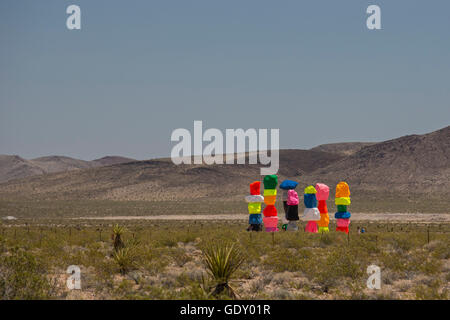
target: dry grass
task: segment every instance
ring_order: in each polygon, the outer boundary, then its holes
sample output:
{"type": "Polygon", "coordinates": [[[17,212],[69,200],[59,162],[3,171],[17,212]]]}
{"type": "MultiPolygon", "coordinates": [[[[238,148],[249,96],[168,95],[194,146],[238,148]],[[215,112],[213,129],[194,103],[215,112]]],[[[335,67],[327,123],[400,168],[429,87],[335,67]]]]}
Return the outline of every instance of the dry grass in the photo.
{"type": "Polygon", "coordinates": [[[110,254],[114,251],[110,236],[113,224],[85,222],[71,225],[57,225],[60,221],[47,221],[47,227],[31,223],[27,227],[13,221],[0,225],[0,268],[4,276],[3,283],[14,283],[13,294],[5,295],[0,279],[0,292],[3,298],[116,299],[221,299],[227,296],[209,296],[209,289],[214,285],[208,277],[202,259],[202,249],[206,243],[218,243],[234,239],[245,251],[245,261],[236,272],[233,287],[241,299],[448,299],[450,259],[450,225],[435,225],[430,227],[430,241],[428,241],[427,226],[407,224],[365,224],[368,234],[356,235],[357,223],[353,224],[349,243],[346,235],[332,231],[326,238],[316,234],[278,232],[273,246],[270,233],[245,233],[245,226],[235,222],[213,222],[206,224],[192,222],[126,222],[123,238],[126,247],[133,247],[133,257],[125,257],[125,267],[110,254]],[[82,273],[82,291],[70,291],[65,288],[67,266],[80,265],[82,273]],[[365,285],[367,278],[366,269],[369,264],[379,265],[382,270],[382,290],[368,290],[365,285]],[[23,274],[27,274],[33,286],[26,286],[21,282],[10,282],[23,274]],[[17,248],[26,255],[18,254],[17,248]]]}

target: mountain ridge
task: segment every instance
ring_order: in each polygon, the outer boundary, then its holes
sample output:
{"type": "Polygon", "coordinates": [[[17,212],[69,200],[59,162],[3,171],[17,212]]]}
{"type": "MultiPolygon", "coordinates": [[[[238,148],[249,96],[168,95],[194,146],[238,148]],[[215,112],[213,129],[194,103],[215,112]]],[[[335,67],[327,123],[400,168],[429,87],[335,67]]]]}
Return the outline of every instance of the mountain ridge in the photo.
{"type": "Polygon", "coordinates": [[[117,156],[108,156],[90,161],[82,160],[65,156],[56,155],[39,157],[27,160],[17,155],[0,155],[0,183],[16,179],[20,179],[38,175],[75,170],[80,170],[128,162],[136,161],[136,160],[129,158],[117,156]]]}
{"type": "MultiPolygon", "coordinates": [[[[240,165],[175,165],[165,158],[142,161],[134,161],[84,169],[53,173],[12,180],[0,184],[0,196],[7,198],[54,199],[87,199],[128,201],[132,200],[155,201],[171,201],[203,199],[212,201],[241,200],[242,195],[248,194],[248,183],[261,179],[259,165],[244,164],[240,165]]],[[[450,192],[450,126],[424,135],[411,135],[363,146],[349,155],[324,151],[291,149],[280,150],[280,160],[279,181],[290,178],[301,182],[297,191],[301,194],[304,186],[318,182],[322,182],[332,186],[343,180],[347,181],[353,190],[399,194],[409,194],[426,193],[445,194],[450,192]]]]}

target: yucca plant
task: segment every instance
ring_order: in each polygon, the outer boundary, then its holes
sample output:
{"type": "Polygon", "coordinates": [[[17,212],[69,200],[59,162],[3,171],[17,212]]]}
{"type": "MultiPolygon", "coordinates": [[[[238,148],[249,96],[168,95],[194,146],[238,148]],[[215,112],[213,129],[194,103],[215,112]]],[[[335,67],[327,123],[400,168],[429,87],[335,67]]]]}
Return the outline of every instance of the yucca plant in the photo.
{"type": "Polygon", "coordinates": [[[206,246],[203,250],[203,261],[208,272],[212,277],[216,283],[214,290],[212,294],[216,296],[224,292],[233,299],[237,297],[233,289],[230,285],[229,282],[232,276],[244,262],[244,256],[239,248],[236,247],[235,244],[220,243],[218,244],[211,244],[206,246]]]}
{"type": "Polygon", "coordinates": [[[113,233],[112,235],[114,250],[117,251],[125,247],[123,242],[122,240],[122,236],[125,230],[125,228],[120,226],[117,223],[113,228],[113,233]]]}
{"type": "Polygon", "coordinates": [[[136,266],[135,261],[135,253],[133,249],[134,248],[122,248],[115,251],[112,256],[115,262],[118,264],[120,273],[125,274],[136,266]]]}

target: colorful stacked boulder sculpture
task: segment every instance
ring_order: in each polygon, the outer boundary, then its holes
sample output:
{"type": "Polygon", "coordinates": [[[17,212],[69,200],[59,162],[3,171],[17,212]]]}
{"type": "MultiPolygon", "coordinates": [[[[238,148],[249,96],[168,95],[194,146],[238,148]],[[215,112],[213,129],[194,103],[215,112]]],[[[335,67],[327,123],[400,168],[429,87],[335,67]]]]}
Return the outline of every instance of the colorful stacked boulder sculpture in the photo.
{"type": "Polygon", "coordinates": [[[260,191],[261,181],[256,181],[250,184],[250,195],[246,196],[245,199],[248,204],[249,218],[249,225],[248,231],[262,231],[262,224],[263,222],[261,214],[261,205],[264,201],[264,197],[260,195],[260,191]]]}
{"type": "Polygon", "coordinates": [[[297,187],[298,183],[294,181],[290,180],[285,180],[280,184],[280,188],[284,191],[282,191],[283,197],[283,204],[285,215],[286,224],[283,225],[283,229],[291,231],[297,231],[298,227],[296,221],[299,221],[298,208],[299,200],[297,192],[294,189],[297,187]]]}
{"type": "Polygon", "coordinates": [[[318,232],[320,233],[325,232],[329,232],[329,218],[327,206],[327,200],[329,196],[329,187],[326,185],[321,183],[317,183],[315,187],[317,191],[316,196],[316,197],[318,201],[318,207],[320,214],[320,219],[317,223],[318,227],[318,232]]]}
{"type": "Polygon", "coordinates": [[[277,191],[278,179],[276,175],[268,175],[264,177],[264,202],[266,206],[263,211],[264,218],[263,219],[264,224],[266,232],[273,232],[278,231],[277,224],[278,226],[278,221],[277,210],[275,206],[277,191]]]}
{"type": "Polygon", "coordinates": [[[304,200],[305,210],[302,218],[307,221],[306,227],[305,228],[305,232],[317,233],[318,231],[317,221],[321,219],[320,212],[317,207],[317,200],[316,195],[317,191],[313,186],[309,186],[305,189],[304,200]]]}
{"type": "Polygon", "coordinates": [[[349,232],[349,227],[351,214],[348,211],[347,206],[351,204],[350,197],[350,192],[348,184],[345,182],[340,182],[336,187],[335,203],[337,207],[337,212],[335,213],[336,225],[337,223],[336,231],[339,231],[347,233],[349,232]]]}

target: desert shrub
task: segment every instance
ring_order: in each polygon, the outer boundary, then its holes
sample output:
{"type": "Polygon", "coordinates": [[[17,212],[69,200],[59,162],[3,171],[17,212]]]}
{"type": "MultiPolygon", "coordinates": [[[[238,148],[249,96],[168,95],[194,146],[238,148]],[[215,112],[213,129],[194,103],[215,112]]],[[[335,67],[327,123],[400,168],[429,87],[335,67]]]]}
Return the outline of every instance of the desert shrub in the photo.
{"type": "Polygon", "coordinates": [[[177,246],[177,242],[176,239],[168,237],[169,238],[163,238],[158,240],[158,244],[156,244],[160,247],[175,247],[177,246]]]}
{"type": "Polygon", "coordinates": [[[393,300],[398,299],[398,295],[396,293],[389,290],[385,290],[383,289],[378,291],[374,294],[374,298],[378,300],[393,300]]]}
{"type": "Polygon", "coordinates": [[[320,245],[323,247],[329,246],[333,244],[333,240],[330,236],[330,235],[326,233],[322,235],[320,239],[320,245]]]}
{"type": "Polygon", "coordinates": [[[409,270],[408,265],[407,256],[402,253],[393,254],[392,252],[387,251],[383,251],[380,255],[380,259],[384,267],[384,268],[389,269],[393,271],[400,272],[405,272],[409,270]]]}
{"type": "Polygon", "coordinates": [[[125,274],[130,271],[134,269],[136,266],[136,256],[134,248],[125,247],[125,248],[120,249],[116,250],[113,254],[113,259],[117,264],[119,268],[120,273],[125,274]]]}
{"type": "Polygon", "coordinates": [[[278,288],[272,292],[272,297],[275,299],[282,300],[286,300],[293,299],[293,295],[286,289],[282,288],[278,288]]]}
{"type": "Polygon", "coordinates": [[[299,250],[284,248],[279,248],[276,250],[271,251],[266,259],[264,259],[264,264],[269,267],[273,268],[273,271],[278,272],[291,271],[289,272],[303,271],[307,269],[313,256],[312,252],[307,249],[299,249],[299,250]]]}
{"type": "Polygon", "coordinates": [[[53,294],[53,287],[50,282],[46,277],[45,270],[33,255],[17,248],[9,249],[9,252],[0,256],[0,298],[8,300],[11,299],[49,299],[53,294]]]}
{"type": "Polygon", "coordinates": [[[168,248],[159,248],[161,247],[154,248],[150,248],[148,245],[143,248],[139,248],[138,252],[140,259],[141,267],[143,267],[145,271],[152,275],[156,275],[163,272],[168,265],[172,258],[168,254],[168,248]]]}
{"type": "Polygon", "coordinates": [[[175,264],[180,267],[182,267],[188,262],[192,260],[192,257],[187,254],[184,249],[180,248],[170,248],[169,252],[170,256],[175,264]]]}
{"type": "Polygon", "coordinates": [[[113,278],[114,274],[117,269],[117,265],[115,261],[109,258],[102,261],[97,265],[96,264],[95,273],[95,277],[97,285],[98,290],[101,291],[107,290],[106,291],[113,289],[113,278]]]}
{"type": "Polygon", "coordinates": [[[441,261],[438,260],[433,258],[429,258],[425,260],[422,260],[422,263],[418,263],[419,267],[418,270],[427,275],[433,275],[439,273],[442,264],[441,261]]]}
{"type": "Polygon", "coordinates": [[[399,251],[406,252],[412,249],[414,245],[410,238],[402,238],[396,237],[398,238],[392,238],[391,241],[392,244],[395,249],[399,251]]]}
{"type": "Polygon", "coordinates": [[[194,242],[195,242],[197,235],[194,233],[184,233],[179,236],[179,242],[187,243],[194,242]]]}
{"type": "Polygon", "coordinates": [[[450,257],[450,244],[447,240],[447,242],[441,241],[433,241],[428,245],[428,249],[430,249],[433,257],[439,259],[449,259],[450,257]]]}
{"type": "Polygon", "coordinates": [[[184,287],[194,282],[200,282],[204,280],[204,275],[203,271],[194,269],[195,270],[188,270],[184,271],[176,277],[177,285],[181,287],[184,287]]]}
{"type": "Polygon", "coordinates": [[[250,292],[253,293],[258,293],[263,291],[265,286],[265,283],[263,279],[256,279],[252,281],[250,285],[250,292]]]}
{"type": "Polygon", "coordinates": [[[365,270],[359,258],[358,254],[356,254],[349,249],[345,248],[337,248],[321,261],[316,264],[316,268],[308,267],[308,273],[315,279],[326,293],[330,288],[335,286],[345,278],[358,279],[363,275],[365,270]]]}
{"type": "Polygon", "coordinates": [[[117,251],[121,249],[125,246],[122,240],[122,235],[124,234],[125,230],[125,228],[120,226],[117,223],[113,228],[113,234],[112,234],[114,250],[117,251]]]}
{"type": "Polygon", "coordinates": [[[202,279],[202,282],[192,282],[185,286],[179,293],[177,297],[177,299],[186,299],[203,300],[208,299],[212,296],[209,295],[208,288],[208,284],[204,281],[202,279]]]}
{"type": "Polygon", "coordinates": [[[358,283],[351,284],[349,285],[350,289],[350,294],[349,298],[352,300],[358,300],[367,299],[367,295],[364,292],[364,285],[360,282],[356,282],[358,283]]]}
{"type": "Polygon", "coordinates": [[[417,299],[426,300],[444,300],[448,299],[448,290],[444,287],[443,287],[441,282],[437,279],[433,281],[428,285],[420,285],[415,288],[415,292],[416,296],[417,299]]]}
{"type": "Polygon", "coordinates": [[[285,286],[287,284],[291,281],[293,277],[293,273],[289,272],[285,272],[281,273],[278,273],[274,275],[272,279],[272,283],[279,285],[285,286]]]}
{"type": "Polygon", "coordinates": [[[217,296],[225,292],[232,298],[237,297],[229,282],[235,272],[237,271],[244,261],[244,256],[241,250],[234,244],[220,243],[216,244],[208,244],[203,250],[203,260],[207,271],[216,283],[213,295],[217,296]]]}

